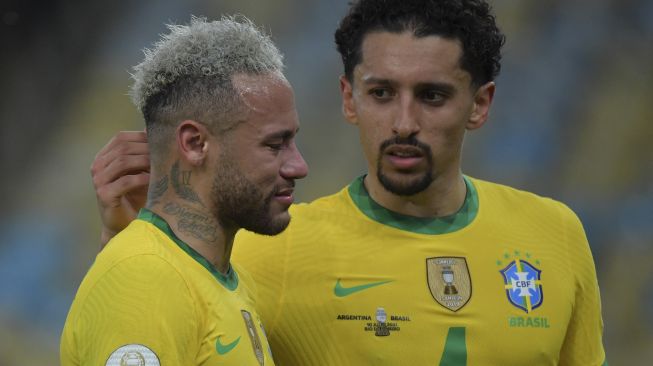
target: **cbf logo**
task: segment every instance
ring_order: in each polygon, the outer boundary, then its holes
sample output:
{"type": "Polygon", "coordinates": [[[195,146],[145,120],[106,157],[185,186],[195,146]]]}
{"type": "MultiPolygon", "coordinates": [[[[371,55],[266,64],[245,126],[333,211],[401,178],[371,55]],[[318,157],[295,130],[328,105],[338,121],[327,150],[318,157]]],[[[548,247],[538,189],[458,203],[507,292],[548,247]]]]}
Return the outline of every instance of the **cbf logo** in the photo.
{"type": "MultiPolygon", "coordinates": [[[[499,271],[503,277],[507,296],[510,303],[528,313],[530,313],[541,305],[543,301],[543,293],[541,279],[541,271],[528,261],[518,258],[514,258],[504,269],[499,271]]],[[[535,261],[538,266],[540,261],[535,261]]],[[[519,256],[519,251],[515,253],[519,256]]],[[[526,257],[530,258],[529,253],[526,257]]]]}

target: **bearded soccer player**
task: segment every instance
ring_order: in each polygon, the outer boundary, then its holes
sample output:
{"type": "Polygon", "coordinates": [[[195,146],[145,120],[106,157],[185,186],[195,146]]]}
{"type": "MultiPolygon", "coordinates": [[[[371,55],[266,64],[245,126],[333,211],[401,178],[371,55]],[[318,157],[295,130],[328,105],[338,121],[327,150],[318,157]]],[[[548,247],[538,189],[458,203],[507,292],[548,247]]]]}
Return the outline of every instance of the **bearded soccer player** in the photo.
{"type": "Polygon", "coordinates": [[[126,229],[112,239],[98,256],[79,288],[67,318],[61,341],[61,361],[62,365],[274,365],[266,337],[254,304],[255,289],[245,272],[229,263],[235,234],[241,228],[272,236],[284,230],[290,219],[288,209],[292,203],[294,180],[307,175],[307,167],[294,142],[298,124],[292,90],[282,73],[282,57],[272,42],[246,19],[225,18],[211,23],[195,17],[188,26],[170,26],[170,32],[162,38],[135,69],[132,97],[146,121],[150,154],[143,154],[144,150],[112,150],[113,144],[98,157],[95,168],[111,171],[123,160],[144,162],[151,158],[151,181],[146,206],[126,229]]]}
{"type": "MultiPolygon", "coordinates": [[[[290,208],[293,220],[284,234],[268,239],[245,231],[238,235],[234,259],[251,272],[260,290],[258,307],[279,365],[607,365],[602,342],[602,324],[599,291],[592,257],[580,220],[564,203],[461,174],[461,153],[465,134],[484,126],[493,100],[504,39],[486,2],[478,0],[361,0],[354,3],[334,36],[345,67],[340,82],[345,119],[357,127],[369,170],[338,193],[290,208]]],[[[140,185],[134,184],[105,195],[98,193],[102,212],[116,212],[118,217],[128,217],[126,207],[119,204],[124,192],[138,191],[140,185]]],[[[111,186],[115,179],[126,179],[130,174],[106,174],[98,187],[111,186]]],[[[122,227],[105,214],[103,220],[108,235],[122,227]]]]}

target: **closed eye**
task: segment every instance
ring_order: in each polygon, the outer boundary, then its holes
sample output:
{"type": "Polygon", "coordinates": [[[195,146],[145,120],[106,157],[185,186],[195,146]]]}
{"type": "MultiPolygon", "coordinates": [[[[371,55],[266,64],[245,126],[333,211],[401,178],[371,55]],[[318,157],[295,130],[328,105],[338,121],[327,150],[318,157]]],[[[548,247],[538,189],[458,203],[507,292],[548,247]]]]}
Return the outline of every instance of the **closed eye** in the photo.
{"type": "Polygon", "coordinates": [[[292,142],[298,130],[293,131],[291,130],[284,130],[269,135],[263,141],[263,145],[269,149],[273,151],[277,152],[284,149],[289,146],[292,142]]]}
{"type": "Polygon", "coordinates": [[[270,143],[266,144],[267,147],[273,150],[281,150],[283,148],[284,144],[282,143],[270,143]]]}

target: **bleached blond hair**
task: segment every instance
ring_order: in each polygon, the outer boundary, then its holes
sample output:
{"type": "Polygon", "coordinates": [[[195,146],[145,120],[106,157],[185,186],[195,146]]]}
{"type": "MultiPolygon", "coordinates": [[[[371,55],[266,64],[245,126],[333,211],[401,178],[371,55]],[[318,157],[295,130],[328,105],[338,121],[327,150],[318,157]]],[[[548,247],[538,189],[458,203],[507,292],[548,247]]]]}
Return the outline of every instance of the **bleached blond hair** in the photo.
{"type": "Polygon", "coordinates": [[[146,123],[150,144],[154,151],[165,145],[178,123],[185,119],[193,119],[219,131],[230,128],[236,121],[243,107],[238,94],[232,83],[233,76],[238,74],[261,75],[271,73],[282,75],[283,57],[270,38],[245,16],[224,16],[218,21],[208,21],[204,18],[192,17],[189,25],[168,25],[169,33],[161,36],[151,49],[144,49],[145,59],[135,67],[132,76],[134,81],[130,94],[135,105],[143,114],[146,123]]]}

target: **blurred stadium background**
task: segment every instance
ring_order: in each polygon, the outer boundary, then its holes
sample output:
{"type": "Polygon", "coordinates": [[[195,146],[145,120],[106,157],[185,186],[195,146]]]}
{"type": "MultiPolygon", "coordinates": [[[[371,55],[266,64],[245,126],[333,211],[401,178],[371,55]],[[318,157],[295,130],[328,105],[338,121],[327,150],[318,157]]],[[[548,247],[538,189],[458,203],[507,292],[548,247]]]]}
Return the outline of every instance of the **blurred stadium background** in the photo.
{"type": "MultiPolygon", "coordinates": [[[[342,70],[331,36],[347,7],[345,0],[260,0],[122,1],[3,0],[0,6],[0,76],[0,169],[0,196],[7,198],[0,210],[0,365],[57,365],[59,335],[75,291],[98,249],[99,225],[89,170],[94,155],[118,129],[143,129],[143,123],[127,96],[130,67],[142,60],[141,50],[165,31],[164,23],[186,23],[192,14],[216,18],[225,13],[243,13],[268,30],[286,55],[287,75],[294,87],[303,128],[299,143],[311,167],[311,176],[300,184],[299,198],[304,201],[336,191],[364,170],[356,130],[342,122],[337,77],[342,70]]],[[[494,8],[508,39],[491,122],[466,140],[465,172],[470,175],[511,185],[567,202],[582,218],[594,252],[603,298],[606,346],[610,365],[650,365],[653,359],[653,75],[653,0],[494,0],[494,8]]]]}

